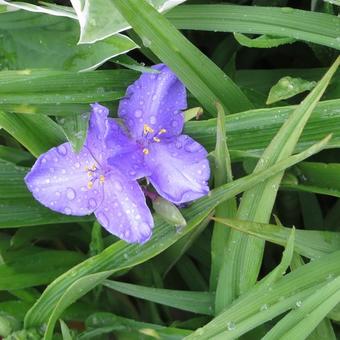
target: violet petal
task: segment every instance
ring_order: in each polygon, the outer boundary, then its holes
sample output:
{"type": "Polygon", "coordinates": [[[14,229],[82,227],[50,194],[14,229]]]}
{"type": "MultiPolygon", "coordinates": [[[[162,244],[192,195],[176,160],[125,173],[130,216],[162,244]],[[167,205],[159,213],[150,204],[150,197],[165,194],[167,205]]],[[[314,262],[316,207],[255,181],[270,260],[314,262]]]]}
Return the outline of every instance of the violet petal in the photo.
{"type": "Polygon", "coordinates": [[[126,135],[122,127],[119,126],[113,119],[109,119],[110,132],[105,139],[106,147],[110,149],[111,157],[108,158],[109,165],[121,171],[129,180],[133,180],[141,178],[146,176],[150,174],[150,172],[146,165],[144,161],[144,156],[142,151],[143,147],[126,135]]]}
{"type": "Polygon", "coordinates": [[[136,181],[129,181],[122,173],[117,170],[112,170],[109,175],[105,178],[104,189],[104,199],[101,206],[94,212],[100,224],[111,233],[130,243],[144,243],[151,237],[153,225],[153,218],[146,204],[144,195],[140,187],[136,181]]]}
{"type": "Polygon", "coordinates": [[[207,159],[207,151],[197,142],[185,134],[169,140],[158,143],[150,144],[150,152],[145,158],[148,165],[153,171],[149,179],[152,184],[160,195],[171,202],[178,204],[194,200],[203,196],[209,192],[209,188],[207,184],[210,174],[209,163],[207,159]]]}
{"type": "Polygon", "coordinates": [[[92,167],[97,164],[87,149],[83,148],[78,154],[73,153],[70,143],[65,143],[51,149],[39,157],[30,171],[25,178],[26,185],[32,193],[35,199],[45,206],[53,210],[64,214],[80,216],[90,214],[100,205],[103,197],[103,188],[96,180],[90,190],[87,185],[90,179],[86,167],[92,167]]]}
{"type": "Polygon", "coordinates": [[[133,138],[140,139],[143,135],[144,123],[152,128],[156,135],[160,130],[165,129],[166,131],[163,136],[163,138],[179,135],[183,128],[184,120],[182,110],[187,108],[186,91],[184,85],[168,67],[162,64],[152,66],[161,72],[157,74],[153,73],[145,73],[127,89],[126,96],[120,101],[118,113],[121,118],[123,118],[133,138]]]}

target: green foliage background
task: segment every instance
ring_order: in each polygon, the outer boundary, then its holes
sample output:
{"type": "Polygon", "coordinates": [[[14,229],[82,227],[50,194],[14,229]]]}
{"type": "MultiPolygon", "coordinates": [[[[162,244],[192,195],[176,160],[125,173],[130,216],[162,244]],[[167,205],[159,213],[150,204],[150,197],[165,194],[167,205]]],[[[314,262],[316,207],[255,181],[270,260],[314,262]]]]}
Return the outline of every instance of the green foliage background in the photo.
{"type": "Polygon", "coordinates": [[[0,337],[7,340],[46,339],[299,339],[337,339],[340,335],[340,133],[340,78],[339,74],[340,24],[338,1],[238,0],[233,1],[181,0],[116,0],[27,1],[23,2],[0,0],[0,337]],[[196,109],[187,113],[185,132],[209,149],[212,172],[209,195],[180,210],[187,225],[180,229],[154,211],[155,226],[153,238],[143,246],[128,244],[105,232],[92,216],[72,217],[55,213],[35,202],[22,180],[37,156],[68,139],[76,151],[81,148],[86,135],[89,104],[97,101],[109,107],[114,118],[118,102],[128,86],[153,64],[159,62],[167,64],[185,84],[189,92],[190,108],[203,107],[203,115],[195,120],[196,109]]]}

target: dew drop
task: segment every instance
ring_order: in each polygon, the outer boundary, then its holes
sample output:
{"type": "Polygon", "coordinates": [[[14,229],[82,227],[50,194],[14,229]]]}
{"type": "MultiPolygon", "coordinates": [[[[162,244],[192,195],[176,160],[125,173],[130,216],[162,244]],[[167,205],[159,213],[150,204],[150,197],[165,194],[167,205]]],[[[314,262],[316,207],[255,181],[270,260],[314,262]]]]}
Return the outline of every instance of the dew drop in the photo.
{"type": "Polygon", "coordinates": [[[47,178],[45,181],[46,184],[49,184],[50,183],[50,179],[47,178]]]}
{"type": "Polygon", "coordinates": [[[140,118],[141,117],[143,113],[142,110],[138,109],[134,112],[134,116],[137,118],[140,118]]]}
{"type": "Polygon", "coordinates": [[[189,143],[185,145],[185,150],[189,152],[196,152],[200,150],[201,146],[200,144],[196,142],[191,142],[193,143],[189,143]]]}
{"type": "Polygon", "coordinates": [[[67,147],[66,149],[65,145],[61,145],[57,147],[57,151],[60,155],[65,156],[67,153],[67,147]]]}
{"type": "Polygon", "coordinates": [[[175,120],[173,120],[171,124],[171,126],[175,128],[176,127],[178,126],[178,122],[175,120]]]}
{"type": "Polygon", "coordinates": [[[102,226],[103,225],[104,227],[108,227],[109,225],[109,221],[105,213],[104,212],[100,212],[99,214],[98,212],[97,218],[98,216],[98,220],[102,226]]]}
{"type": "Polygon", "coordinates": [[[267,304],[265,304],[261,306],[260,311],[264,311],[268,309],[268,308],[267,304]]]}
{"type": "Polygon", "coordinates": [[[296,301],[296,307],[298,307],[298,308],[302,306],[302,302],[303,301],[300,300],[296,301]]]}
{"type": "Polygon", "coordinates": [[[97,203],[95,199],[94,198],[90,198],[88,202],[89,203],[89,207],[91,208],[95,208],[97,205],[97,203]]]}
{"type": "Polygon", "coordinates": [[[149,236],[150,234],[150,227],[144,222],[143,222],[138,225],[139,232],[140,230],[141,235],[145,236],[149,236]]]}
{"type": "Polygon", "coordinates": [[[115,181],[114,184],[115,189],[120,192],[123,190],[122,185],[117,181],[115,181]]]}
{"type": "Polygon", "coordinates": [[[76,194],[73,188],[67,188],[66,195],[67,199],[70,200],[71,200],[75,199],[76,195],[76,194]]]}
{"type": "Polygon", "coordinates": [[[72,209],[69,207],[65,207],[64,209],[64,213],[68,215],[72,214],[72,209]]]}
{"type": "Polygon", "coordinates": [[[58,191],[56,191],[55,194],[58,198],[59,197],[61,196],[61,193],[58,191]]]}
{"type": "Polygon", "coordinates": [[[151,117],[150,115],[150,122],[151,124],[155,124],[156,122],[156,117],[152,115],[151,117]]]}
{"type": "Polygon", "coordinates": [[[80,163],[78,162],[76,162],[75,165],[76,168],[80,168],[80,163]]]}
{"type": "Polygon", "coordinates": [[[235,323],[231,321],[230,320],[227,324],[227,329],[230,331],[234,330],[236,327],[235,323]]]}
{"type": "Polygon", "coordinates": [[[46,163],[46,159],[44,157],[41,161],[41,163],[44,163],[42,164],[46,163]]]}
{"type": "Polygon", "coordinates": [[[58,162],[58,158],[56,157],[54,157],[53,160],[54,162],[58,162]]]}

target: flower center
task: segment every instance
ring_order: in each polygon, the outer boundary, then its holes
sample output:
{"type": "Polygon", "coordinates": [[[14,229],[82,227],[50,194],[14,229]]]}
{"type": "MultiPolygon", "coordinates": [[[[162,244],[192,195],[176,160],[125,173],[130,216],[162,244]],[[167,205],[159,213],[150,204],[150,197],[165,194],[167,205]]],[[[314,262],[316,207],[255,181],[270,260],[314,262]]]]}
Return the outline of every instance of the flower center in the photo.
{"type": "Polygon", "coordinates": [[[165,130],[167,129],[161,128],[155,135],[154,133],[154,129],[149,126],[150,125],[144,124],[143,131],[143,139],[141,144],[143,145],[143,153],[146,155],[150,154],[149,153],[149,149],[148,147],[150,143],[155,142],[157,143],[161,142],[160,136],[168,131],[165,130]],[[149,135],[152,134],[154,135],[149,135]]]}
{"type": "Polygon", "coordinates": [[[88,189],[92,189],[94,182],[98,179],[100,184],[102,185],[103,184],[105,180],[105,175],[104,177],[103,171],[94,164],[90,167],[85,167],[85,171],[87,171],[87,174],[89,178],[89,180],[87,184],[88,189]]]}

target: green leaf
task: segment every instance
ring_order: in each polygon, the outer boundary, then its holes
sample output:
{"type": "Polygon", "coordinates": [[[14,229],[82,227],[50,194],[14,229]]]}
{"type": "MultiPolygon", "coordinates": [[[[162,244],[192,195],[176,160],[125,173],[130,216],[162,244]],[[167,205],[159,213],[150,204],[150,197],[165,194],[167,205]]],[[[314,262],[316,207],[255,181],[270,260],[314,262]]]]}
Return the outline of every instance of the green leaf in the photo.
{"type": "Polygon", "coordinates": [[[183,29],[204,30],[226,32],[236,32],[254,34],[263,34],[288,37],[293,39],[311,42],[331,47],[331,48],[340,49],[340,41],[337,39],[339,30],[338,27],[339,22],[337,17],[329,14],[301,10],[290,8],[284,8],[261,6],[251,6],[223,5],[193,5],[179,6],[165,16],[178,28],[183,29]]]}
{"type": "Polygon", "coordinates": [[[27,115],[20,115],[12,113],[0,112],[0,126],[10,134],[36,157],[45,152],[49,149],[64,142],[64,137],[60,126],[54,122],[50,117],[35,114],[27,115]]]}
{"type": "Polygon", "coordinates": [[[263,338],[265,340],[272,340],[280,338],[285,339],[305,339],[331,310],[340,302],[340,277],[337,277],[326,284],[319,290],[307,297],[304,301],[298,300],[296,303],[298,308],[297,308],[289,313],[274,326],[263,338]]]}
{"type": "MultiPolygon", "coordinates": [[[[217,187],[233,180],[230,156],[226,140],[225,121],[225,115],[222,107],[217,103],[218,118],[217,116],[217,129],[215,153],[214,182],[214,186],[217,187]]],[[[217,286],[218,280],[223,281],[225,278],[220,276],[221,269],[225,260],[225,256],[229,256],[225,252],[228,236],[229,238],[229,230],[221,225],[217,222],[215,222],[211,243],[211,262],[210,285],[210,290],[215,291],[217,286]]],[[[231,217],[235,216],[237,209],[236,198],[231,199],[231,200],[224,202],[216,208],[215,215],[217,217],[231,217]]],[[[224,306],[220,306],[220,294],[224,294],[225,289],[221,290],[222,291],[216,290],[215,311],[217,314],[224,306]]]]}
{"type": "Polygon", "coordinates": [[[71,335],[70,331],[67,325],[64,321],[60,319],[59,321],[60,323],[63,339],[64,340],[71,340],[73,339],[71,335]]]}
{"type": "Polygon", "coordinates": [[[289,76],[280,79],[270,90],[266,104],[270,104],[286,99],[290,98],[298,94],[303,92],[312,90],[316,86],[316,82],[312,82],[299,78],[293,78],[289,76]]]}
{"type": "MultiPolygon", "coordinates": [[[[215,338],[220,340],[225,339],[234,339],[281,314],[286,311],[297,307],[295,302],[304,300],[316,292],[328,292],[327,286],[329,282],[333,282],[332,278],[340,274],[340,265],[338,259],[340,251],[336,251],[319,259],[300,267],[286,275],[272,284],[268,285],[261,285],[261,281],[245,294],[241,296],[229,307],[205,326],[197,330],[185,339],[198,339],[202,340],[215,338]]],[[[311,327],[306,325],[304,330],[308,331],[311,327]]]]}
{"type": "Polygon", "coordinates": [[[7,64],[2,66],[11,69],[40,68],[82,71],[94,69],[101,65],[107,60],[115,56],[130,51],[138,46],[128,37],[118,34],[107,38],[94,44],[82,45],[77,45],[79,30],[77,23],[72,19],[28,12],[24,11],[16,11],[1,14],[0,32],[2,35],[0,42],[1,49],[5,51],[5,59],[7,64]],[[63,39],[59,39],[62,34],[63,39]],[[44,29],[48,26],[48,30],[44,29]]]}
{"type": "Polygon", "coordinates": [[[113,2],[121,13],[141,38],[144,45],[157,55],[160,59],[172,69],[183,82],[189,90],[207,110],[211,115],[215,115],[215,102],[220,102],[223,106],[226,112],[237,112],[251,108],[252,105],[248,99],[242,92],[237,85],[201,52],[193,45],[166,19],[149,5],[145,0],[137,2],[132,0],[118,0],[113,2]]]}
{"type": "Polygon", "coordinates": [[[317,152],[327,144],[329,138],[326,139],[317,144],[300,154],[292,156],[283,161],[279,162],[266,170],[242,178],[226,184],[212,191],[209,196],[204,197],[197,201],[189,208],[183,212],[187,222],[187,226],[183,228],[180,233],[159,218],[155,217],[155,226],[152,239],[142,246],[134,244],[127,244],[122,241],[117,242],[104,250],[102,253],[85,261],[59,277],[46,289],[39,299],[26,315],[25,320],[25,327],[32,327],[37,326],[47,321],[49,317],[53,314],[49,330],[51,332],[60,313],[75,300],[100,283],[107,277],[124,269],[128,269],[146,261],[162,252],[196,228],[211,212],[215,207],[223,201],[231,198],[259,182],[292,165],[317,152]],[[73,292],[72,288],[72,284],[75,289],[73,292]],[[86,276],[89,280],[83,279],[86,276]],[[65,295],[69,298],[64,299],[65,295]],[[78,288],[82,288],[81,292],[78,288]],[[57,310],[55,306],[59,306],[57,310]]]}
{"type": "MultiPolygon", "coordinates": [[[[248,290],[256,282],[259,272],[262,260],[264,247],[264,241],[242,234],[236,231],[232,231],[228,240],[228,245],[229,255],[223,269],[229,281],[223,283],[230,288],[225,295],[225,305],[232,302],[235,298],[248,290]]],[[[338,58],[313,90],[293,112],[286,122],[282,126],[263,153],[256,166],[253,173],[264,169],[287,157],[293,153],[296,145],[308,120],[330,81],[332,76],[336,71],[340,62],[340,56],[338,58]]],[[[283,176],[282,172],[250,189],[243,194],[237,215],[237,219],[268,223],[270,217],[280,183],[283,176]]]]}
{"type": "Polygon", "coordinates": [[[294,43],[296,41],[294,38],[282,37],[278,37],[266,35],[262,35],[259,37],[253,38],[253,39],[248,37],[241,33],[234,33],[234,36],[240,45],[251,48],[270,48],[277,47],[281,45],[294,43]]]}
{"type": "MultiPolygon", "coordinates": [[[[270,142],[280,127],[288,118],[296,108],[296,106],[279,107],[253,110],[226,116],[226,131],[228,131],[228,145],[232,159],[235,160],[244,159],[244,157],[252,157],[259,158],[264,149],[270,142]]],[[[300,151],[324,137],[324,135],[332,133],[333,137],[329,144],[329,147],[340,147],[340,111],[339,113],[340,100],[331,100],[329,101],[319,102],[310,118],[296,147],[295,152],[300,151]]],[[[216,118],[202,121],[190,121],[185,124],[184,133],[189,135],[201,143],[210,151],[214,149],[216,138],[216,118]]]]}
{"type": "Polygon", "coordinates": [[[56,121],[61,125],[66,136],[69,142],[71,143],[73,151],[77,153],[81,150],[85,141],[87,135],[88,125],[90,113],[87,112],[80,115],[74,114],[76,115],[69,115],[63,118],[60,118],[56,121]]]}
{"type": "Polygon", "coordinates": [[[7,290],[9,286],[12,290],[20,289],[49,283],[61,274],[84,259],[83,255],[79,253],[71,251],[62,251],[37,249],[26,255],[21,258],[15,259],[12,260],[0,265],[0,290],[7,290]]]}
{"type": "Polygon", "coordinates": [[[296,174],[296,182],[289,181],[283,182],[283,188],[309,192],[312,192],[329,195],[337,197],[340,197],[340,184],[338,180],[340,175],[340,164],[336,163],[324,163],[304,162],[293,168],[293,173],[296,174]]]}
{"type": "Polygon", "coordinates": [[[207,315],[212,315],[213,311],[213,302],[214,297],[212,293],[206,292],[186,291],[154,288],[131,284],[122,282],[105,280],[103,285],[107,287],[128,295],[154,302],[179,309],[207,315]]]}
{"type": "Polygon", "coordinates": [[[138,338],[147,336],[158,339],[171,340],[179,340],[190,333],[190,331],[171,327],[166,327],[154,324],[137,321],[125,318],[109,313],[95,313],[86,320],[86,326],[88,330],[80,335],[80,340],[91,339],[96,336],[99,337],[105,334],[117,331],[117,332],[127,330],[129,338],[136,332],[138,338]]]}
{"type": "MultiPolygon", "coordinates": [[[[114,1],[100,0],[93,1],[87,0],[70,0],[78,17],[81,31],[79,43],[92,43],[118,33],[129,28],[129,25],[117,9],[114,1]]],[[[174,1],[168,0],[148,0],[149,3],[154,6],[157,10],[162,11],[169,9],[185,1],[186,0],[178,0],[174,1]]]]}
{"type": "Polygon", "coordinates": [[[127,70],[110,70],[90,72],[71,72],[51,70],[28,69],[19,71],[0,71],[0,92],[1,96],[0,105],[0,109],[10,112],[23,113],[41,113],[47,115],[66,115],[81,114],[89,111],[89,104],[95,102],[100,102],[112,109],[111,101],[121,98],[124,94],[127,86],[136,79],[138,73],[127,70]]]}
{"type": "MultiPolygon", "coordinates": [[[[295,232],[295,252],[308,258],[314,259],[335,251],[340,250],[340,233],[338,232],[307,230],[301,230],[297,229],[295,232]]],[[[234,219],[222,218],[214,218],[221,223],[229,227],[262,239],[268,241],[281,245],[285,245],[292,228],[287,228],[282,226],[269,224],[257,223],[249,221],[243,221],[234,219]]]]}

